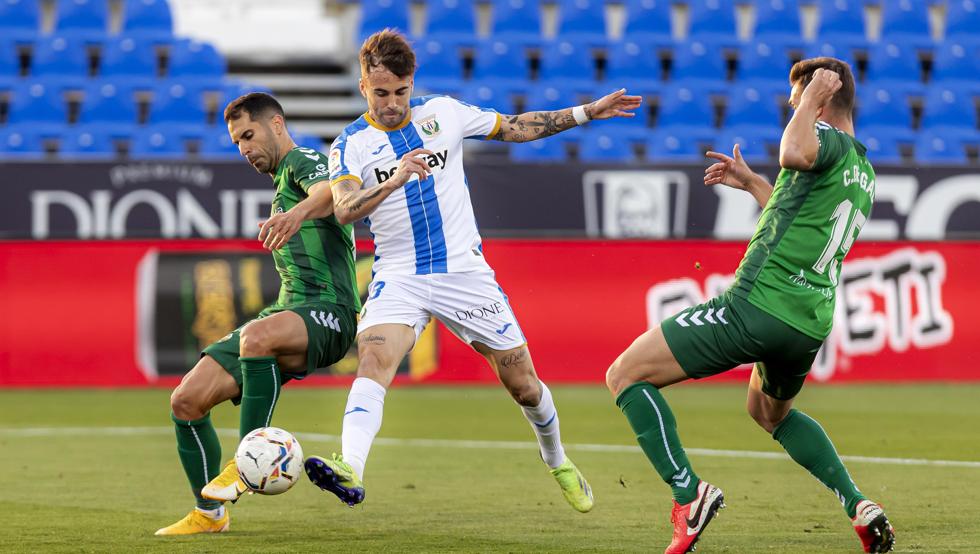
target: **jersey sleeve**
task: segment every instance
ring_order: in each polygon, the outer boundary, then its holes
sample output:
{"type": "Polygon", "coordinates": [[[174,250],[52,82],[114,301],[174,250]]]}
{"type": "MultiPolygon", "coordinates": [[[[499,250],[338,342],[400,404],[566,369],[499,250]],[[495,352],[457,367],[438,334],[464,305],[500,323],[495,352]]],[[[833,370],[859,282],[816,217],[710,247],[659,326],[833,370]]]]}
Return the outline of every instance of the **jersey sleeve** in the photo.
{"type": "Polygon", "coordinates": [[[329,179],[329,174],[328,169],[324,155],[315,150],[301,147],[297,149],[291,160],[290,167],[295,181],[303,191],[308,193],[309,189],[315,184],[329,179]]]}
{"type": "Polygon", "coordinates": [[[492,138],[500,129],[501,115],[493,109],[481,108],[453,98],[449,99],[462,130],[463,138],[486,139],[492,138]]]}
{"type": "Polygon", "coordinates": [[[332,185],[340,181],[349,179],[354,180],[358,183],[362,182],[361,176],[362,165],[355,147],[349,141],[346,133],[338,137],[332,144],[329,154],[329,178],[332,185]]]}
{"type": "Polygon", "coordinates": [[[831,126],[821,122],[816,122],[815,127],[819,145],[817,157],[811,171],[819,171],[831,166],[846,155],[851,145],[844,134],[831,126]]]}

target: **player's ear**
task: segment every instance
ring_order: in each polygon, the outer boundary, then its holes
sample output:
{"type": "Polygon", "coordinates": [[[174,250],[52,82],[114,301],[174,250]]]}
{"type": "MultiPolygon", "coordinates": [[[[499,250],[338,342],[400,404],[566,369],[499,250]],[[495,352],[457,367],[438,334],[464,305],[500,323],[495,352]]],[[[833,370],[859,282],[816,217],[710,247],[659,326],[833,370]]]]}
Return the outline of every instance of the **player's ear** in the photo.
{"type": "Polygon", "coordinates": [[[358,87],[361,94],[365,99],[367,98],[366,87],[363,77],[362,77],[358,79],[358,87]]]}

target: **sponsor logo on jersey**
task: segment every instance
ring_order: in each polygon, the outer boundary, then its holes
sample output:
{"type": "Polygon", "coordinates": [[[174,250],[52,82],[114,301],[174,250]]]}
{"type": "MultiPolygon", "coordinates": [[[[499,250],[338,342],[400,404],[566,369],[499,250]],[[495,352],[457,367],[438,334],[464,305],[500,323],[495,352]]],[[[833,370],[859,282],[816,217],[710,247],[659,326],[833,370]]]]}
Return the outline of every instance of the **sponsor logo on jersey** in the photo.
{"type": "MultiPolygon", "coordinates": [[[[432,155],[426,156],[423,158],[430,169],[445,169],[446,164],[448,157],[448,149],[436,152],[432,155]]],[[[389,169],[385,170],[378,168],[374,168],[374,174],[378,184],[383,183],[392,177],[397,172],[397,164],[389,169]]]]}
{"type": "Polygon", "coordinates": [[[493,318],[505,312],[504,304],[500,302],[495,302],[490,304],[474,306],[463,310],[454,310],[454,316],[460,321],[466,321],[480,319],[488,319],[493,318]]]}
{"type": "Polygon", "coordinates": [[[335,148],[330,151],[328,158],[329,174],[332,176],[336,175],[341,169],[341,157],[342,155],[340,150],[335,148]]]}
{"type": "Polygon", "coordinates": [[[418,123],[423,132],[428,137],[434,137],[440,133],[441,129],[435,115],[431,115],[418,123]]]}

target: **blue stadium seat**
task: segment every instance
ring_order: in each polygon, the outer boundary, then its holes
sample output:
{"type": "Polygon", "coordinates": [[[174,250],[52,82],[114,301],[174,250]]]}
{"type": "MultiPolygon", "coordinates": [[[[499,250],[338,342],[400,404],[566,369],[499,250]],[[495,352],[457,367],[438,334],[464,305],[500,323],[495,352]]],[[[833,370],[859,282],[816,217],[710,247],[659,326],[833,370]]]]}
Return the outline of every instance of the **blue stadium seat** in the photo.
{"type": "Polygon", "coordinates": [[[414,45],[416,55],[417,71],[415,75],[415,84],[416,92],[441,93],[445,94],[458,92],[463,83],[463,60],[453,43],[440,40],[423,40],[414,45]]]}
{"type": "Polygon", "coordinates": [[[478,107],[492,109],[504,114],[513,114],[516,112],[511,91],[508,88],[495,86],[491,80],[483,83],[473,83],[465,87],[461,96],[463,101],[478,107]]]}
{"type": "Polygon", "coordinates": [[[723,93],[726,87],[725,83],[727,68],[723,52],[717,43],[708,42],[700,40],[690,40],[674,47],[670,77],[672,82],[686,81],[691,86],[696,86],[706,90],[710,93],[723,93]]]}
{"type": "Polygon", "coordinates": [[[558,36],[561,40],[570,41],[594,47],[604,46],[607,42],[606,31],[605,9],[603,0],[559,0],[558,36]]]}
{"type": "Polygon", "coordinates": [[[820,0],[818,5],[819,13],[819,23],[817,33],[817,39],[822,42],[830,43],[847,48],[862,47],[867,43],[864,18],[864,2],[860,0],[820,0]]]}
{"type": "Polygon", "coordinates": [[[473,0],[427,0],[428,27],[426,34],[426,39],[439,42],[447,46],[459,45],[471,47],[476,43],[476,26],[475,19],[476,9],[473,0]]]}
{"type": "Polygon", "coordinates": [[[947,40],[938,47],[933,55],[932,81],[936,83],[944,83],[974,85],[980,84],[980,44],[973,42],[963,42],[952,40],[947,40]]]}
{"type": "Polygon", "coordinates": [[[854,50],[861,47],[854,47],[852,43],[828,42],[820,40],[810,45],[805,49],[803,58],[824,57],[832,57],[843,60],[849,64],[854,75],[857,79],[857,66],[855,62],[854,50]]]}
{"type": "Polygon", "coordinates": [[[57,17],[54,31],[58,35],[91,43],[104,41],[108,33],[109,8],[107,0],[58,0],[56,9],[57,17]]]}
{"type": "Polygon", "coordinates": [[[690,24],[687,36],[688,40],[700,40],[711,41],[729,47],[735,47],[738,43],[734,0],[688,0],[689,9],[688,9],[690,24]]]}
{"type": "Polygon", "coordinates": [[[657,92],[662,88],[663,84],[661,77],[662,70],[660,58],[656,43],[637,40],[623,40],[613,45],[607,52],[605,75],[606,88],[616,88],[625,87],[631,93],[644,95],[657,92]]]}
{"type": "Polygon", "coordinates": [[[525,111],[550,111],[563,109],[575,105],[575,98],[571,91],[560,86],[543,85],[545,86],[536,86],[529,91],[525,100],[525,111]]]}
{"type": "Polygon", "coordinates": [[[28,159],[37,160],[45,157],[45,151],[42,136],[29,126],[17,126],[15,127],[0,128],[0,159],[28,159]]]}
{"type": "Polygon", "coordinates": [[[360,30],[358,34],[360,43],[370,35],[387,27],[396,29],[407,34],[410,30],[409,19],[409,2],[405,0],[360,0],[361,12],[360,30]]]}
{"type": "Polygon", "coordinates": [[[646,143],[646,159],[651,162],[660,163],[667,161],[678,162],[701,162],[705,160],[704,153],[699,144],[699,137],[693,134],[683,132],[679,129],[666,129],[657,131],[650,135],[646,143]]]}
{"type": "Polygon", "coordinates": [[[667,45],[672,42],[671,15],[671,0],[626,0],[626,25],[624,31],[624,40],[640,43],[650,43],[658,45],[667,45]]]}
{"type": "Polygon", "coordinates": [[[227,131],[223,128],[219,128],[205,134],[201,142],[200,157],[207,159],[236,160],[241,157],[238,146],[233,143],[227,131]]]}
{"type": "Polygon", "coordinates": [[[858,127],[858,140],[868,148],[867,156],[872,164],[898,164],[902,162],[900,146],[904,141],[893,132],[893,128],[887,127],[867,126],[869,127],[858,127]]]}
{"type": "Polygon", "coordinates": [[[20,75],[20,63],[16,45],[13,41],[0,39],[0,81],[6,80],[8,84],[14,82],[20,75]]]}
{"type": "Polygon", "coordinates": [[[668,127],[709,129],[714,126],[714,112],[709,96],[700,91],[681,84],[666,87],[660,97],[660,102],[657,128],[668,127]]]}
{"type": "Polygon", "coordinates": [[[121,30],[123,34],[156,43],[161,42],[170,43],[173,39],[173,26],[171,10],[166,0],[125,0],[123,7],[123,17],[121,30]]]}
{"type": "Polygon", "coordinates": [[[729,92],[724,122],[725,128],[736,127],[760,127],[769,128],[782,126],[781,111],[777,103],[780,91],[786,95],[785,85],[777,90],[776,85],[768,86],[750,84],[736,86],[729,92]]]}
{"type": "Polygon", "coordinates": [[[0,36],[7,40],[14,41],[24,44],[33,42],[40,33],[40,0],[0,0],[0,36]]]}
{"type": "Polygon", "coordinates": [[[154,124],[171,124],[189,126],[205,125],[206,121],[206,112],[202,92],[200,88],[180,82],[169,82],[155,88],[153,101],[150,108],[149,123],[154,124]]]}
{"type": "Polygon", "coordinates": [[[312,149],[322,153],[329,148],[329,144],[325,145],[322,139],[316,136],[299,133],[294,133],[292,137],[295,143],[300,147],[312,149]]]}
{"type": "Polygon", "coordinates": [[[522,91],[528,87],[529,65],[525,50],[522,45],[502,40],[490,40],[479,44],[475,51],[474,56],[473,76],[475,81],[486,83],[492,82],[494,86],[502,86],[511,91],[522,91]]]}
{"type": "Polygon", "coordinates": [[[102,125],[102,132],[108,132],[118,139],[127,136],[138,123],[137,103],[133,89],[123,84],[119,84],[108,81],[103,81],[91,85],[86,88],[79,115],[79,124],[91,125],[96,124],[102,125]]]}
{"type": "Polygon", "coordinates": [[[955,128],[967,130],[977,130],[977,115],[975,101],[968,88],[951,86],[944,84],[937,84],[930,87],[927,93],[923,108],[922,129],[931,129],[939,127],[955,128]]]}
{"type": "Polygon", "coordinates": [[[539,0],[493,0],[493,28],[491,34],[492,39],[513,43],[520,46],[538,46],[542,40],[541,29],[541,9],[539,0]]]}
{"type": "Polygon", "coordinates": [[[222,84],[221,96],[219,100],[218,111],[218,121],[222,121],[224,108],[233,100],[248,93],[257,92],[263,92],[268,94],[272,94],[272,90],[266,87],[256,85],[234,80],[225,80],[222,84]]]}
{"type": "Polygon", "coordinates": [[[968,42],[977,42],[979,38],[977,32],[980,27],[980,6],[976,0],[946,0],[946,16],[945,37],[947,41],[968,42]]]}
{"type": "Polygon", "coordinates": [[[72,40],[58,36],[42,39],[35,45],[31,70],[32,77],[42,78],[63,83],[65,87],[79,88],[85,83],[89,75],[89,60],[86,47],[81,40],[72,40]]]}
{"type": "Polygon", "coordinates": [[[897,42],[919,48],[929,48],[934,44],[930,35],[928,8],[926,2],[919,0],[894,0],[881,3],[881,13],[882,23],[880,39],[884,41],[897,42]]]}
{"type": "Polygon", "coordinates": [[[636,157],[631,143],[619,133],[606,131],[598,128],[593,128],[584,133],[579,145],[578,157],[580,161],[587,163],[627,163],[635,161],[636,157]]]}
{"type": "Polygon", "coordinates": [[[523,143],[514,143],[510,145],[509,155],[512,161],[524,163],[549,163],[564,162],[568,160],[568,154],[564,142],[553,137],[547,139],[539,140],[523,143]]]}
{"type": "Polygon", "coordinates": [[[61,137],[59,143],[59,158],[65,160],[110,160],[116,157],[116,149],[111,135],[98,128],[76,127],[66,131],[61,137]]]}
{"type": "Polygon", "coordinates": [[[755,28],[753,34],[753,42],[759,41],[764,43],[775,42],[781,43],[790,42],[802,42],[802,30],[800,14],[800,6],[798,0],[758,0],[754,2],[755,8],[755,28]]]}
{"type": "Polygon", "coordinates": [[[66,101],[59,90],[39,82],[23,83],[13,89],[9,107],[8,124],[26,124],[45,129],[59,128],[67,124],[67,110],[66,101]]]}
{"type": "Polygon", "coordinates": [[[777,83],[787,86],[789,71],[792,65],[788,47],[782,42],[768,42],[763,39],[759,39],[742,46],[738,52],[737,75],[738,82],[758,82],[777,83]]]}
{"type": "Polygon", "coordinates": [[[740,152],[747,162],[764,162],[771,161],[770,150],[777,150],[781,139],[782,129],[778,127],[771,127],[767,128],[755,126],[749,127],[738,127],[727,130],[717,137],[714,143],[715,148],[725,153],[729,153],[736,143],[740,148],[740,152]]]}
{"type": "Polygon", "coordinates": [[[158,76],[158,60],[154,44],[151,42],[130,37],[123,37],[109,41],[104,47],[99,76],[117,81],[126,81],[135,86],[145,89],[152,87],[158,76]]]}
{"type": "Polygon", "coordinates": [[[866,85],[859,88],[858,92],[857,115],[856,125],[859,129],[868,126],[887,126],[908,132],[912,125],[912,115],[908,95],[896,90],[891,86],[871,85],[866,85]]]}
{"type": "Polygon", "coordinates": [[[168,127],[157,128],[150,127],[141,130],[134,135],[129,154],[130,158],[137,159],[181,159],[187,156],[185,141],[180,133],[168,127]]]}
{"type": "Polygon", "coordinates": [[[920,132],[915,144],[915,158],[919,163],[928,164],[966,164],[968,160],[964,143],[960,135],[928,131],[920,132]]]}
{"type": "Polygon", "coordinates": [[[909,43],[883,40],[873,46],[869,53],[866,80],[878,82],[891,81],[903,81],[918,84],[922,82],[922,68],[918,53],[915,47],[909,43]]]}
{"type": "Polygon", "coordinates": [[[196,80],[212,82],[222,79],[226,71],[226,62],[223,56],[209,43],[186,39],[180,39],[175,42],[170,50],[169,74],[170,78],[179,78],[183,80],[196,80]]]}
{"type": "Polygon", "coordinates": [[[562,40],[547,44],[542,50],[540,65],[540,79],[546,82],[556,83],[560,82],[562,86],[575,92],[590,92],[596,80],[596,66],[588,46],[580,46],[570,41],[562,40]]]}

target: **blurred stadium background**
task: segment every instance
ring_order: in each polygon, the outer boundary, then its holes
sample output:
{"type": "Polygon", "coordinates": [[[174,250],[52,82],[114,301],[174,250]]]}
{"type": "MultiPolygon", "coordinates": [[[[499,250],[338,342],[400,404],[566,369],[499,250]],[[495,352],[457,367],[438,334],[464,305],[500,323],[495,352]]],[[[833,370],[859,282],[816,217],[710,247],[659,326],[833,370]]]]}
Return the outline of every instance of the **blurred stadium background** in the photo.
{"type": "MultiPolygon", "coordinates": [[[[365,35],[388,26],[408,32],[419,56],[416,92],[446,93],[506,113],[571,106],[622,87],[646,99],[636,118],[589,124],[549,139],[525,144],[467,143],[467,175],[487,255],[513,302],[543,380],[575,386],[555,390],[571,442],[630,446],[632,437],[601,386],[604,370],[633,337],[678,310],[726,289],[760,212],[746,193],[701,185],[706,148],[728,152],[737,142],[753,168],[775,179],[780,133],[789,116],[787,73],[793,61],[826,54],[850,61],[858,83],[857,132],[877,170],[876,207],[842,273],[835,325],[809,380],[830,385],[803,396],[847,455],[921,461],[855,469],[888,504],[910,551],[980,551],[980,536],[967,508],[945,505],[946,494],[980,485],[977,345],[980,340],[980,129],[980,7],[972,0],[418,0],[0,0],[0,354],[0,444],[45,460],[32,470],[4,454],[0,467],[12,523],[3,533],[26,551],[28,535],[45,549],[76,549],[89,538],[68,520],[31,535],[35,514],[54,513],[104,531],[91,550],[126,550],[188,504],[167,428],[167,393],[206,346],[275,299],[279,277],[253,235],[272,198],[271,182],[243,163],[219,116],[227,101],[247,91],[268,91],[281,100],[297,143],[322,150],[366,107],[357,90],[356,51],[365,35]],[[160,498],[142,499],[133,524],[111,523],[97,511],[127,491],[60,463],[56,447],[87,455],[110,451],[114,470],[149,479],[124,463],[149,451],[160,498]],[[15,468],[39,479],[53,474],[84,479],[87,498],[64,503],[59,489],[14,480],[15,468]],[[929,484],[933,470],[948,472],[950,488],[887,493],[887,484],[929,484]],[[904,438],[869,440],[855,420],[904,438]],[[880,408],[868,414],[859,397],[880,408]]],[[[384,464],[404,463],[393,443],[378,448],[378,478],[395,496],[377,493],[377,512],[358,515],[380,534],[367,543],[344,534],[306,536],[290,548],[311,550],[323,540],[352,540],[348,548],[422,550],[632,550],[648,547],[644,534],[666,539],[666,495],[638,453],[581,454],[585,468],[602,476],[596,494],[610,497],[610,512],[551,543],[550,520],[532,518],[510,529],[504,504],[477,526],[482,509],[509,493],[492,487],[481,498],[429,500],[456,503],[465,545],[439,523],[404,514],[405,477],[384,464]],[[616,542],[595,538],[652,505],[663,509],[616,542]],[[399,518],[432,527],[432,535],[404,543],[399,518]],[[633,497],[621,474],[634,470],[648,497],[633,497]]],[[[438,325],[431,325],[398,376],[408,408],[387,419],[381,435],[402,438],[531,440],[505,396],[481,389],[495,380],[483,361],[438,325]],[[445,398],[445,384],[456,385],[460,424],[443,433],[426,405],[445,398]],[[504,414],[490,424],[479,415],[492,408],[504,414]]],[[[680,390],[677,409],[691,447],[776,452],[740,413],[746,367],[680,390]],[[705,414],[746,423],[717,434],[705,414]],[[699,392],[728,403],[721,409],[697,400],[699,392]]],[[[853,540],[828,497],[797,511],[806,522],[786,533],[752,520],[759,512],[733,516],[734,547],[706,536],[714,551],[755,552],[762,534],[773,551],[850,551],[853,540]]],[[[357,365],[353,356],[288,390],[318,418],[305,419],[282,403],[282,426],[298,432],[338,433],[343,391],[357,365]]],[[[824,494],[789,462],[719,457],[707,451],[692,457],[734,480],[760,467],[824,494]]],[[[466,473],[444,463],[447,445],[411,443],[438,462],[407,466],[420,478],[464,488],[466,473]]],[[[370,276],[371,242],[365,228],[358,228],[362,294],[370,276]]],[[[257,531],[275,534],[257,501],[240,509],[257,531]]],[[[314,513],[324,500],[308,489],[292,500],[314,513]]],[[[510,468],[501,456],[488,470],[506,483],[510,468]]],[[[262,544],[254,534],[227,545],[249,550],[262,544]]],[[[488,459],[479,450],[459,457],[481,467],[488,459]]],[[[276,498],[275,514],[290,514],[289,505],[276,498]]],[[[224,408],[225,427],[234,427],[234,411],[224,408]]],[[[767,482],[771,494],[787,494],[777,483],[767,482]]],[[[139,542],[139,550],[171,547],[139,542]]]]}

